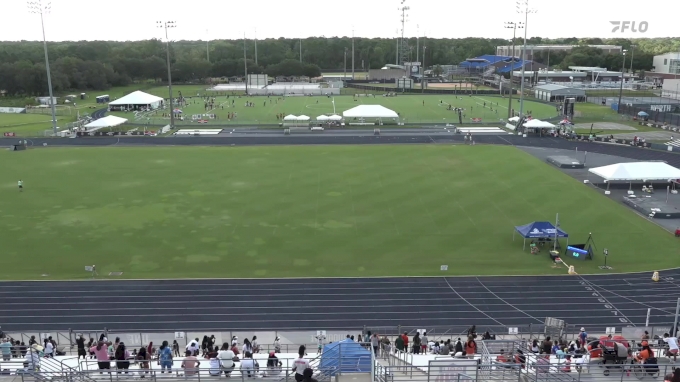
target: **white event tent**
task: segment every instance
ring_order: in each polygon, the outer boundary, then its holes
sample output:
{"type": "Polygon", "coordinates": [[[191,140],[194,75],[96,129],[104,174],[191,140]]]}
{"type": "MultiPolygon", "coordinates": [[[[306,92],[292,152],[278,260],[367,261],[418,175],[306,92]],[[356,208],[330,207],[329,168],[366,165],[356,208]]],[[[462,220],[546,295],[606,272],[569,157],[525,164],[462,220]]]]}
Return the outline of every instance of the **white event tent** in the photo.
{"type": "Polygon", "coordinates": [[[343,118],[377,118],[379,119],[392,118],[396,119],[400,116],[395,112],[385,107],[380,105],[360,105],[348,110],[343,112],[343,118]]]}
{"type": "Polygon", "coordinates": [[[297,121],[298,119],[298,117],[294,115],[288,115],[283,118],[284,121],[297,121]]]}
{"type": "Polygon", "coordinates": [[[524,127],[529,128],[553,128],[557,127],[554,124],[536,119],[533,119],[523,124],[524,127]]]}
{"type": "Polygon", "coordinates": [[[161,107],[163,103],[163,98],[159,97],[140,91],[136,91],[109,103],[109,106],[118,109],[131,109],[135,110],[144,108],[151,109],[156,109],[161,107]]]}
{"type": "Polygon", "coordinates": [[[297,117],[297,120],[302,121],[309,121],[310,119],[310,117],[305,115],[301,115],[297,117]]]}
{"type": "Polygon", "coordinates": [[[320,121],[325,121],[329,120],[329,117],[325,115],[321,115],[315,118],[317,119],[315,120],[320,121]]]}
{"type": "Polygon", "coordinates": [[[338,121],[342,120],[342,117],[340,115],[334,114],[330,116],[329,115],[328,120],[334,121],[338,121]]]}
{"type": "Polygon", "coordinates": [[[111,115],[98,119],[84,126],[87,132],[93,132],[103,128],[109,128],[121,125],[127,122],[127,119],[111,115]]]}
{"type": "Polygon", "coordinates": [[[627,182],[638,181],[660,181],[671,182],[669,181],[680,179],[680,170],[663,162],[633,162],[629,163],[621,163],[589,169],[589,172],[601,177],[607,182],[614,181],[623,181],[627,182]]]}

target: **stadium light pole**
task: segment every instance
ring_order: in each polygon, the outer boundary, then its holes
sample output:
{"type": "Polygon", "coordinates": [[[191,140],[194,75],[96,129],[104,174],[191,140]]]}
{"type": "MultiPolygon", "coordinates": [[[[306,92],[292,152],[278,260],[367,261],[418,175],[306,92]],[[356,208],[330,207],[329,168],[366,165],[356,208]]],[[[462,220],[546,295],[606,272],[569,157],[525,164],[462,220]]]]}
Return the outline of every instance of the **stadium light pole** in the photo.
{"type": "Polygon", "coordinates": [[[354,28],[352,31],[352,56],[351,54],[352,60],[352,66],[351,64],[352,72],[352,78],[354,81],[355,77],[355,53],[354,34],[354,28]]]}
{"type": "Polygon", "coordinates": [[[524,29],[524,37],[522,55],[522,62],[520,94],[520,109],[519,114],[521,119],[523,116],[524,108],[524,99],[525,77],[525,69],[526,63],[525,63],[527,43],[527,29],[528,17],[529,13],[534,13],[537,11],[529,9],[529,5],[528,0],[524,0],[517,2],[517,12],[525,14],[524,29]]]}
{"type": "Polygon", "coordinates": [[[510,86],[509,99],[508,114],[508,118],[513,117],[512,112],[512,108],[513,84],[514,63],[515,55],[515,47],[516,33],[517,29],[521,29],[524,28],[523,23],[519,22],[505,22],[505,29],[513,29],[512,50],[512,60],[510,74],[510,86]]]}
{"type": "Polygon", "coordinates": [[[168,29],[172,28],[176,28],[176,21],[157,21],[157,27],[164,29],[166,40],[166,55],[168,78],[169,100],[170,124],[170,128],[174,129],[175,125],[174,110],[173,102],[172,81],[171,75],[170,56],[170,41],[168,35],[168,29]]]}
{"type": "Polygon", "coordinates": [[[422,59],[423,67],[423,74],[421,78],[421,87],[422,93],[424,93],[425,87],[425,64],[426,46],[423,46],[423,55],[422,59]]]}
{"type": "Polygon", "coordinates": [[[632,45],[630,46],[631,50],[631,54],[630,67],[631,76],[633,72],[633,65],[634,53],[634,49],[636,46],[637,45],[632,45]]]}
{"type": "Polygon", "coordinates": [[[628,50],[623,50],[622,53],[622,59],[621,80],[619,92],[618,102],[617,109],[617,114],[621,114],[621,107],[622,97],[623,85],[625,77],[624,78],[625,64],[625,58],[627,51],[628,50]]]}
{"type": "Polygon", "coordinates": [[[206,47],[207,59],[208,63],[210,62],[209,47],[209,29],[206,29],[206,47]]]}
{"type": "Polygon", "coordinates": [[[343,81],[346,81],[347,73],[347,51],[348,51],[347,47],[345,47],[344,52],[344,70],[343,81]]]}
{"type": "Polygon", "coordinates": [[[41,0],[34,1],[27,2],[29,13],[38,14],[40,17],[43,39],[44,52],[48,86],[49,102],[51,106],[51,111],[53,132],[56,137],[57,134],[57,125],[55,101],[53,94],[53,88],[51,78],[51,72],[49,62],[48,51],[46,39],[43,15],[49,13],[51,9],[51,2],[48,2],[44,5],[41,0]]]}

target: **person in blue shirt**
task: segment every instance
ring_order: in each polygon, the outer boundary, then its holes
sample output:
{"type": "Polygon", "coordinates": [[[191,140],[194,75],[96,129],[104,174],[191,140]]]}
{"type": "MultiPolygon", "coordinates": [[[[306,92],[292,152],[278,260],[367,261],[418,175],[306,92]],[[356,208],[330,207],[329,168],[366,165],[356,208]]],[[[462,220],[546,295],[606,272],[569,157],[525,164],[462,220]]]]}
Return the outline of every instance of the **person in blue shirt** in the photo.
{"type": "Polygon", "coordinates": [[[0,348],[2,355],[3,362],[4,361],[10,361],[12,354],[11,356],[12,350],[12,346],[8,339],[4,338],[3,340],[2,338],[2,343],[0,344],[0,348]]]}
{"type": "Polygon", "coordinates": [[[163,341],[161,346],[159,349],[159,361],[161,368],[161,373],[165,373],[166,368],[169,374],[171,370],[173,363],[173,354],[171,349],[168,345],[168,341],[163,341]]]}

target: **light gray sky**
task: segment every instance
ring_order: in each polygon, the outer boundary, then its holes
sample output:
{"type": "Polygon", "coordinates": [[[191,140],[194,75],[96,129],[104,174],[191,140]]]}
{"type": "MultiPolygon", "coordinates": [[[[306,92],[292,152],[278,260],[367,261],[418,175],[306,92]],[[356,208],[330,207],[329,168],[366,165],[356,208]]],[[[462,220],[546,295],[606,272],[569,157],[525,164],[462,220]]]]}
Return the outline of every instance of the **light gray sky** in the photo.
{"type": "MultiPolygon", "coordinates": [[[[241,39],[245,32],[248,38],[294,38],[314,36],[352,36],[352,28],[357,37],[394,37],[400,27],[400,0],[177,0],[42,0],[44,5],[50,3],[51,11],[45,18],[47,39],[51,41],[80,40],[141,40],[162,37],[161,32],[155,25],[157,21],[176,20],[178,28],[171,30],[170,40],[241,39]]],[[[676,18],[678,12],[671,12],[673,0],[646,0],[643,7],[635,2],[619,3],[591,0],[530,0],[529,7],[537,12],[529,15],[528,37],[539,36],[547,38],[568,37],[666,37],[679,35],[676,18]],[[628,31],[613,33],[610,21],[648,22],[648,30],[644,33],[628,31]],[[647,8],[652,12],[641,12],[647,8]]],[[[524,21],[524,16],[517,13],[515,0],[452,1],[440,0],[405,0],[405,5],[410,6],[405,35],[410,36],[425,36],[437,38],[492,37],[511,37],[511,32],[503,28],[504,21],[524,21]]],[[[3,18],[0,24],[0,40],[37,40],[42,39],[39,16],[30,13],[24,0],[4,0],[2,6],[3,18]]]]}

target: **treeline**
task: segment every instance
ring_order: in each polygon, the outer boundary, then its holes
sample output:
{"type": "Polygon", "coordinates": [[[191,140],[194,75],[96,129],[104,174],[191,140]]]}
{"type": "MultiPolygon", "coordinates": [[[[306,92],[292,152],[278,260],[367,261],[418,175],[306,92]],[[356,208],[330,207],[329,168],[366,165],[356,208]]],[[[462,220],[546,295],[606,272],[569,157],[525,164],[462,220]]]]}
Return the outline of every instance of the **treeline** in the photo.
{"type": "MultiPolygon", "coordinates": [[[[315,77],[321,74],[321,70],[341,71],[346,67],[349,72],[353,65],[356,71],[380,68],[396,60],[396,40],[354,38],[354,61],[352,61],[352,39],[347,37],[322,38],[317,37],[300,40],[294,39],[269,39],[257,41],[257,57],[253,40],[235,40],[201,41],[177,41],[170,45],[171,66],[173,82],[205,82],[206,78],[243,76],[247,65],[249,73],[265,73],[271,76],[288,75],[300,75],[315,77]],[[244,46],[247,59],[244,63],[244,46]]],[[[84,41],[76,42],[53,42],[48,44],[54,90],[58,92],[73,90],[105,90],[113,86],[120,86],[139,81],[167,81],[166,45],[157,39],[137,42],[84,41]]],[[[0,89],[11,95],[42,95],[46,94],[43,45],[39,42],[0,42],[0,89]]],[[[427,66],[457,64],[469,58],[485,54],[494,54],[496,46],[509,44],[507,39],[464,38],[460,39],[409,39],[410,60],[424,61],[427,66]]],[[[651,70],[651,56],[680,50],[680,38],[636,39],[582,39],[570,38],[550,40],[532,37],[527,44],[534,45],[610,44],[621,45],[629,51],[634,44],[633,71],[651,70]]],[[[536,61],[563,68],[571,65],[607,67],[612,70],[620,70],[622,56],[604,54],[596,49],[584,47],[567,52],[554,51],[537,54],[536,61]]],[[[631,68],[628,56],[626,67],[631,68]]]]}

